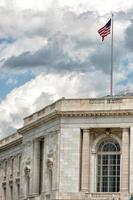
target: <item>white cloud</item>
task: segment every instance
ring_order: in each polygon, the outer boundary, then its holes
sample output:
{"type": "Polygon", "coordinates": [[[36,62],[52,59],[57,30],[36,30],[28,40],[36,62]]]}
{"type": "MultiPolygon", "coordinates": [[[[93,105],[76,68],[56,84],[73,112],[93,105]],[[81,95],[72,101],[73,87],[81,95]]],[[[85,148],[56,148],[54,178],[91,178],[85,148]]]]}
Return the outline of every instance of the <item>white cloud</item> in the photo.
{"type": "Polygon", "coordinates": [[[5,59],[6,59],[12,56],[12,55],[16,56],[24,52],[27,52],[28,51],[33,53],[34,52],[45,46],[46,46],[47,42],[47,40],[46,39],[39,36],[35,36],[30,38],[24,37],[19,40],[15,40],[17,41],[8,45],[4,48],[2,49],[0,57],[5,59]]]}
{"type": "Polygon", "coordinates": [[[0,105],[0,136],[3,137],[12,133],[13,130],[22,126],[23,122],[22,118],[28,115],[43,107],[49,103],[58,99],[62,97],[70,98],[81,97],[92,97],[102,95],[106,95],[108,90],[108,77],[104,75],[99,71],[94,74],[93,72],[85,74],[72,73],[67,74],[63,76],[58,74],[50,74],[48,75],[42,74],[38,76],[34,79],[28,82],[24,85],[20,87],[15,89],[7,95],[6,99],[1,102],[0,105]]]}
{"type": "MultiPolygon", "coordinates": [[[[1,49],[1,59],[5,58],[4,63],[5,61],[4,70],[6,67],[14,69],[15,67],[15,71],[22,69],[28,69],[33,67],[42,67],[42,70],[49,72],[61,72],[65,69],[70,71],[82,70],[82,71],[93,67],[101,70],[106,71],[108,62],[110,55],[110,35],[103,44],[101,43],[101,39],[97,32],[98,28],[107,21],[106,15],[101,18],[95,13],[90,11],[78,14],[68,9],[62,10],[64,9],[59,10],[53,6],[46,11],[48,12],[42,13],[40,12],[36,13],[32,11],[28,12],[26,11],[20,12],[18,16],[16,12],[9,12],[9,18],[7,18],[7,11],[3,12],[3,15],[1,13],[1,18],[4,14],[6,24],[0,25],[1,32],[6,33],[17,39],[13,43],[9,44],[4,48],[1,49]],[[103,57],[106,60],[103,64],[103,57]]],[[[116,19],[114,26],[115,31],[114,32],[115,47],[117,51],[117,59],[124,55],[120,49],[118,52],[120,42],[123,49],[124,37],[124,33],[125,29],[128,25],[127,20],[124,22],[120,22],[116,19]]]]}
{"type": "Polygon", "coordinates": [[[54,0],[44,0],[46,1],[42,0],[1,0],[0,2],[0,6],[6,7],[8,9],[12,9],[20,11],[21,10],[29,9],[37,11],[41,10],[45,10],[50,6],[53,1],[54,0]]]}
{"type": "Polygon", "coordinates": [[[56,5],[54,6],[60,8],[68,7],[75,11],[79,11],[81,12],[87,10],[93,10],[97,11],[102,14],[114,11],[118,11],[125,10],[132,7],[133,5],[133,4],[132,0],[108,0],[104,1],[104,3],[99,0],[58,0],[17,0],[1,0],[0,2],[0,6],[7,7],[5,8],[18,10],[31,9],[36,11],[43,10],[47,10],[52,4],[56,5]]]}

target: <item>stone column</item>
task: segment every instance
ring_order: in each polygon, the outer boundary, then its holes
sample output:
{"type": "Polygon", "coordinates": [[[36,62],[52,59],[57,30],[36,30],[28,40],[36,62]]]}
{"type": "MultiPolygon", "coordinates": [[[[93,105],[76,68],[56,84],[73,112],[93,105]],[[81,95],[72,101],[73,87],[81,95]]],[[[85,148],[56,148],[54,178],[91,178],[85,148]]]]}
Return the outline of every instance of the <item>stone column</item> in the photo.
{"type": "Polygon", "coordinates": [[[81,177],[81,191],[85,192],[89,192],[90,182],[89,184],[90,180],[89,182],[90,176],[89,178],[90,170],[90,130],[88,129],[84,129],[83,132],[82,147],[82,157],[81,170],[82,168],[81,177]]]}
{"type": "Polygon", "coordinates": [[[133,194],[133,127],[130,127],[130,194],[133,194]]]}
{"type": "Polygon", "coordinates": [[[33,156],[34,154],[33,162],[33,195],[38,195],[39,193],[39,187],[40,171],[40,141],[36,139],[37,140],[34,140],[33,156]]]}
{"type": "Polygon", "coordinates": [[[96,152],[93,148],[91,151],[90,158],[90,193],[92,193],[96,192],[96,152]]]}
{"type": "Polygon", "coordinates": [[[121,199],[124,200],[128,199],[129,185],[129,128],[123,128],[122,131],[122,152],[121,167],[121,187],[120,192],[121,190],[121,199]]]}

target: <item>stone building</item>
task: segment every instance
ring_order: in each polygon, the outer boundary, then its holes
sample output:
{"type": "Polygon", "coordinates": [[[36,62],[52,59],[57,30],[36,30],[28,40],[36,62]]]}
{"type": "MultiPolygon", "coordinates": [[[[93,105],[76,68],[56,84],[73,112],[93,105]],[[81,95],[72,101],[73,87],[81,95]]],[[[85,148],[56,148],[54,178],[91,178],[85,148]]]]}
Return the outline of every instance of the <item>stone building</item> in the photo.
{"type": "Polygon", "coordinates": [[[23,127],[17,130],[15,134],[5,138],[0,141],[0,200],[74,200],[100,200],[115,199],[128,200],[133,192],[133,97],[104,97],[104,98],[88,99],[61,99],[39,111],[25,118],[23,127]]]}

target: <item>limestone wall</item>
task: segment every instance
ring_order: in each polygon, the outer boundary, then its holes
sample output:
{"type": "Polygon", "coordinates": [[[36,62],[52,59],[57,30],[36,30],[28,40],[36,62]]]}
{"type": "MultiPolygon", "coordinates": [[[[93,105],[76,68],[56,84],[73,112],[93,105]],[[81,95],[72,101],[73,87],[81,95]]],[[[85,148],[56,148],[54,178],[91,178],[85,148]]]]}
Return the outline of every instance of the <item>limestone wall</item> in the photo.
{"type": "Polygon", "coordinates": [[[59,188],[60,192],[77,192],[79,191],[79,187],[80,169],[80,129],[78,128],[62,128],[61,131],[60,150],[60,177],[59,188]]]}

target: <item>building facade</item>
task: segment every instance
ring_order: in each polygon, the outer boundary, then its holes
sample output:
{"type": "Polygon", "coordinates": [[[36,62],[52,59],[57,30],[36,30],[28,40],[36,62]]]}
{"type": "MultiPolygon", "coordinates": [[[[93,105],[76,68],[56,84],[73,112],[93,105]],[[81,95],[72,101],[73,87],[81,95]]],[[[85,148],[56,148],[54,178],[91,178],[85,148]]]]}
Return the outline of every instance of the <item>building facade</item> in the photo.
{"type": "Polygon", "coordinates": [[[133,193],[133,97],[106,97],[97,99],[67,99],[63,98],[59,100],[39,111],[25,118],[23,127],[17,130],[15,134],[5,138],[0,141],[0,200],[81,200],[85,199],[90,200],[105,200],[110,199],[119,200],[128,200],[133,193]]]}

